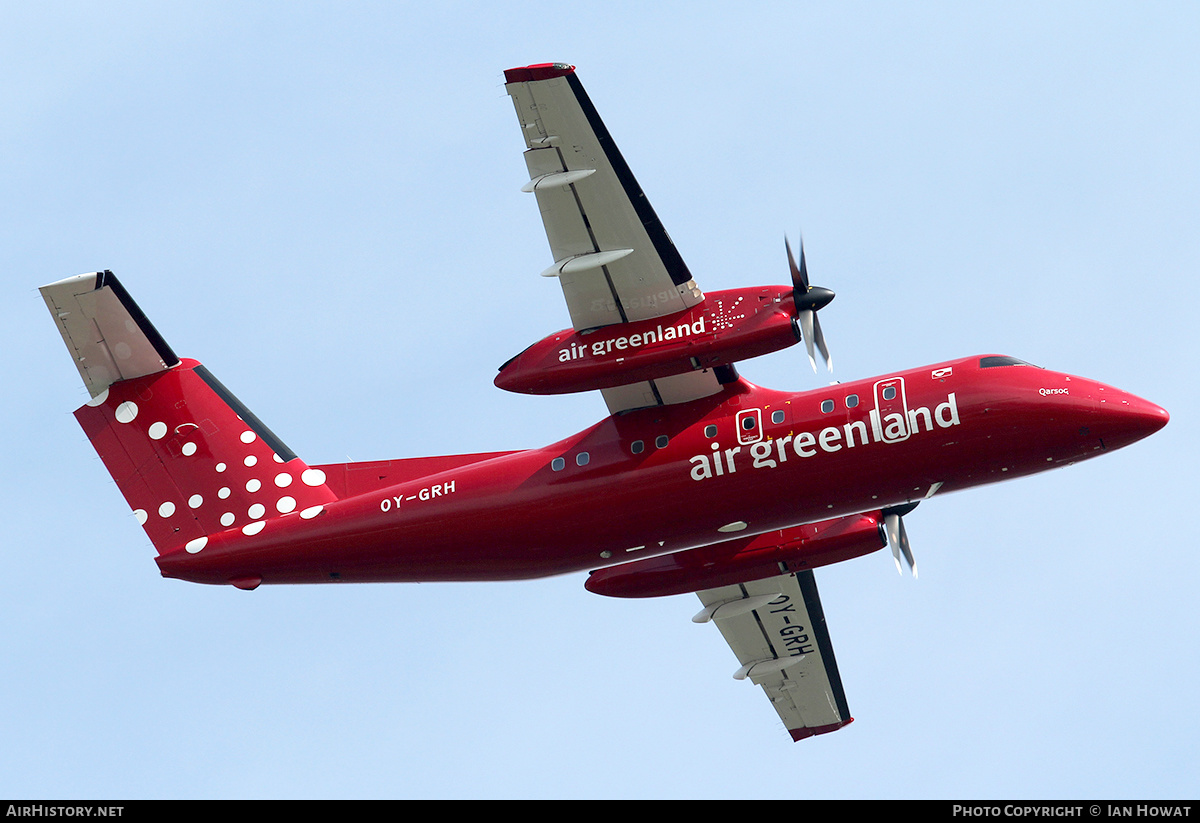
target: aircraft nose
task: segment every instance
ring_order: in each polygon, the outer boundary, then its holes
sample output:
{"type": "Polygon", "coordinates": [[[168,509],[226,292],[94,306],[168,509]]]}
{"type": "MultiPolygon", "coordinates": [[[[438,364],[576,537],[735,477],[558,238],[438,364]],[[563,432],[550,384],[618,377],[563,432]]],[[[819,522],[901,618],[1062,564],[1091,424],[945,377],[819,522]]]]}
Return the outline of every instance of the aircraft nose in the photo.
{"type": "Polygon", "coordinates": [[[1164,427],[1169,420],[1168,412],[1156,404],[1132,394],[1106,387],[1098,393],[1098,408],[1105,445],[1115,449],[1149,436],[1164,427]]]}

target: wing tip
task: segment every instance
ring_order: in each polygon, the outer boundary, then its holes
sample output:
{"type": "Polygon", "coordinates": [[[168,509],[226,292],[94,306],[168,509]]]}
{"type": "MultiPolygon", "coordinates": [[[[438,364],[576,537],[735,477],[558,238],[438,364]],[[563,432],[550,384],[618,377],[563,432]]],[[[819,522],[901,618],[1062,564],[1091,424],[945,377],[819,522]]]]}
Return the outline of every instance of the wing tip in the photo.
{"type": "Polygon", "coordinates": [[[798,742],[804,739],[814,736],[833,732],[853,722],[854,718],[850,717],[844,721],[840,721],[835,723],[819,726],[811,727],[805,727],[788,730],[794,742],[798,742]]]}
{"type": "Polygon", "coordinates": [[[565,63],[542,63],[508,69],[504,72],[506,83],[529,82],[552,79],[575,73],[575,67],[565,63]]]}

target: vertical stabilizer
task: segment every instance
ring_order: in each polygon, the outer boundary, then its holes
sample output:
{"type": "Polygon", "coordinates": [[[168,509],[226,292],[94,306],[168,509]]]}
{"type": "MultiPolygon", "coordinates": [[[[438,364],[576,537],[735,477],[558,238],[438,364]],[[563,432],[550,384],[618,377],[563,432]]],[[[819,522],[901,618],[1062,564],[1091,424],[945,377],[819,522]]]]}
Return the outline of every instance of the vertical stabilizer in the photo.
{"type": "Polygon", "coordinates": [[[326,485],[325,473],[304,463],[196,360],[177,358],[109,271],[65,280],[41,289],[93,398],[74,414],[160,555],[182,549],[193,553],[202,550],[212,535],[237,529],[248,537],[261,531],[268,519],[284,517],[311,518],[336,497],[326,485]]]}

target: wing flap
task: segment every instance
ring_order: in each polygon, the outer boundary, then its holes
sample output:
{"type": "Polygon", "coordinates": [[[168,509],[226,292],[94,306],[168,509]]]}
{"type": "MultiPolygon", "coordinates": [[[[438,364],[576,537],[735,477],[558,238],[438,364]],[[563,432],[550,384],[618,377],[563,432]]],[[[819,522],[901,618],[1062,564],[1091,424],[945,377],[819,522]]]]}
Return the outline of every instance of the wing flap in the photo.
{"type": "Polygon", "coordinates": [[[835,730],[852,722],[812,572],[803,572],[697,592],[706,610],[696,617],[703,622],[711,617],[741,664],[735,676],[761,686],[795,741],[835,730]]]}

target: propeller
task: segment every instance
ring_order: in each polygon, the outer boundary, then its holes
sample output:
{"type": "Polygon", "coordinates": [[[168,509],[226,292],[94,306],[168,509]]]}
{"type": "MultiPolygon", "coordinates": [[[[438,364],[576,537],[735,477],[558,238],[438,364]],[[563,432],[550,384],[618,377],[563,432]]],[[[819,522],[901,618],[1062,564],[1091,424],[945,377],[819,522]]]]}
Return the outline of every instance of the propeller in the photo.
{"type": "Polygon", "coordinates": [[[793,300],[795,308],[795,320],[801,337],[805,341],[810,362],[816,373],[817,369],[814,347],[819,350],[830,372],[832,372],[832,360],[817,317],[817,312],[831,301],[835,295],[833,291],[820,287],[814,287],[809,284],[803,245],[801,240],[799,265],[797,263],[789,242],[785,235],[785,246],[787,251],[793,286],[793,300]]]}
{"type": "Polygon", "coordinates": [[[891,546],[894,560],[898,573],[903,574],[900,558],[903,556],[915,579],[917,578],[917,570],[910,544],[903,522],[903,516],[915,509],[918,503],[914,502],[907,504],[889,507],[882,510],[884,525],[888,542],[891,546]]]}

